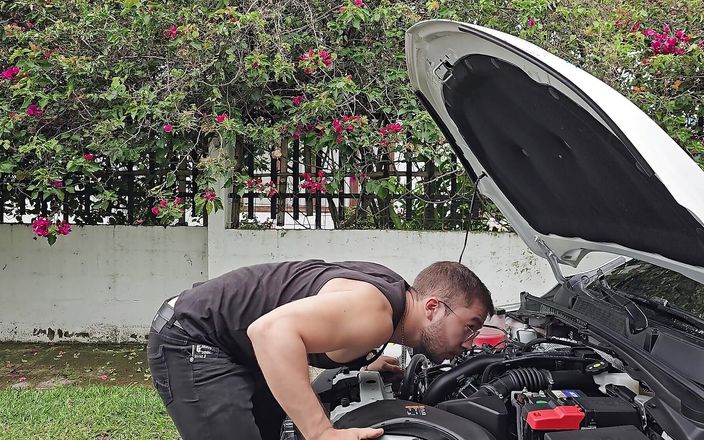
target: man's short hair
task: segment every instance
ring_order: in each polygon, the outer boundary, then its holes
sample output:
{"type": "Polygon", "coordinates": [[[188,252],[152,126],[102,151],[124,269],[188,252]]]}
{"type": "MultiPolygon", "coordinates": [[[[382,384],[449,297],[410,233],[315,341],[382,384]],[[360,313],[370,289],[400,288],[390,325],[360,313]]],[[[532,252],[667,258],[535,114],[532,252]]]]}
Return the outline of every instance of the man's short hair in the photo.
{"type": "Polygon", "coordinates": [[[453,305],[460,306],[470,306],[475,300],[480,302],[486,309],[491,317],[495,312],[493,302],[489,291],[480,279],[468,268],[460,263],[449,261],[440,261],[432,264],[421,271],[414,280],[413,289],[417,291],[420,298],[424,298],[433,295],[453,305]]]}

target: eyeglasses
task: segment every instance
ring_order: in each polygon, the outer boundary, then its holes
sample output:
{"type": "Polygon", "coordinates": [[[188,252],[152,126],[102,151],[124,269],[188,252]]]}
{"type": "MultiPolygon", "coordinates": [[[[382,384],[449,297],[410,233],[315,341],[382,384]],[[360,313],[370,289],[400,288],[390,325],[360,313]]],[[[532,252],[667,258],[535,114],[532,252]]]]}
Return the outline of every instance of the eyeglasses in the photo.
{"type": "MultiPolygon", "coordinates": [[[[480,332],[480,330],[476,330],[472,329],[470,325],[464,324],[464,337],[463,344],[475,338],[480,332]]],[[[463,319],[454,312],[454,311],[448,304],[441,300],[438,300],[438,302],[442,303],[450,312],[456,316],[461,320],[463,319]]]]}

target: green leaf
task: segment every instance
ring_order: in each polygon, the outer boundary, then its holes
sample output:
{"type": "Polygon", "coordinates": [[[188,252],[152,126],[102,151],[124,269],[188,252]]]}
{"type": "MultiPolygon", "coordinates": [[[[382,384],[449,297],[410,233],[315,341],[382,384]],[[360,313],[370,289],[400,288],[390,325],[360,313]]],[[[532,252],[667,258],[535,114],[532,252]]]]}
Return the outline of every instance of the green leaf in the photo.
{"type": "Polygon", "coordinates": [[[15,164],[11,162],[3,162],[1,163],[0,164],[0,173],[5,173],[9,174],[14,172],[15,168],[15,164]]]}
{"type": "Polygon", "coordinates": [[[53,234],[51,234],[47,237],[49,245],[51,246],[56,242],[57,236],[53,234]]]}
{"type": "Polygon", "coordinates": [[[176,181],[176,177],[175,173],[172,172],[167,174],[166,179],[165,185],[166,187],[170,187],[174,185],[176,181]]]}

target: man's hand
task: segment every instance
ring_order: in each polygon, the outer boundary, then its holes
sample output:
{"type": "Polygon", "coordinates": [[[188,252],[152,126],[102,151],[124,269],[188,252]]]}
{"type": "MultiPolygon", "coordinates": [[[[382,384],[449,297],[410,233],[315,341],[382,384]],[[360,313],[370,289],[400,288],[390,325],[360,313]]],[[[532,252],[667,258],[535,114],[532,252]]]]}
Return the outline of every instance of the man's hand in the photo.
{"type": "Polygon", "coordinates": [[[330,428],[319,435],[313,440],[356,440],[373,439],[378,438],[383,435],[384,431],[380,428],[362,428],[336,429],[330,428]]]}
{"type": "Polygon", "coordinates": [[[377,371],[383,374],[387,382],[394,382],[403,379],[403,371],[399,364],[399,360],[393,357],[382,355],[377,359],[365,368],[369,371],[377,371]]]}

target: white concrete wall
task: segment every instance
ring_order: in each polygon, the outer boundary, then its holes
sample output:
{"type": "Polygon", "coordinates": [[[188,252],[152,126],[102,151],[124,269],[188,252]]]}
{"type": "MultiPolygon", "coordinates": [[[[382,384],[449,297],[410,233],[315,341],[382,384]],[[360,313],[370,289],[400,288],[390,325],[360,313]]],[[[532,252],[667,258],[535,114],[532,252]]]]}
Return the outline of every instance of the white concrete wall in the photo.
{"type": "Polygon", "coordinates": [[[31,228],[25,225],[0,225],[0,340],[40,341],[81,340],[122,341],[143,339],[154,313],[165,297],[174,295],[196,281],[207,279],[207,229],[200,227],[163,228],[159,227],[102,226],[73,227],[71,235],[61,238],[50,248],[45,239],[33,240],[31,228]]]}
{"type": "MultiPolygon", "coordinates": [[[[220,223],[224,217],[219,213],[210,219],[210,228],[184,227],[179,228],[111,226],[74,227],[74,231],[69,237],[61,237],[52,248],[44,239],[33,241],[31,229],[25,225],[0,225],[0,340],[40,341],[77,340],[124,341],[143,340],[155,311],[164,299],[177,294],[194,283],[249,264],[297,259],[320,258],[327,260],[368,260],[385,264],[411,281],[421,269],[434,261],[458,259],[464,240],[464,232],[350,231],[277,231],[225,230],[220,223]]],[[[556,284],[555,280],[545,260],[532,254],[515,234],[471,233],[462,262],[477,273],[491,291],[497,306],[515,303],[521,290],[540,295],[556,284]]],[[[586,267],[597,263],[588,260],[586,267]]]]}

